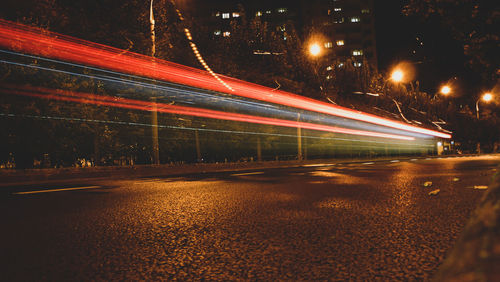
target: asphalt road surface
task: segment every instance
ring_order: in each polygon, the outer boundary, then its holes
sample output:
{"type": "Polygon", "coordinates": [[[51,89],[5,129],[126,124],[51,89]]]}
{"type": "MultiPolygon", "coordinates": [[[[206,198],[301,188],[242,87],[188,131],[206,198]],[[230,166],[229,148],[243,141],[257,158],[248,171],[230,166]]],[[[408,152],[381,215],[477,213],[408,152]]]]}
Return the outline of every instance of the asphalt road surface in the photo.
{"type": "Polygon", "coordinates": [[[8,187],[0,191],[1,224],[0,239],[1,256],[0,281],[31,280],[199,280],[317,280],[321,279],[340,280],[419,280],[431,278],[462,230],[471,213],[486,190],[478,189],[489,184],[500,160],[498,156],[458,158],[421,159],[342,164],[321,164],[298,167],[125,180],[92,181],[59,185],[8,187]],[[437,189],[441,190],[436,196],[428,193],[437,189]]]}

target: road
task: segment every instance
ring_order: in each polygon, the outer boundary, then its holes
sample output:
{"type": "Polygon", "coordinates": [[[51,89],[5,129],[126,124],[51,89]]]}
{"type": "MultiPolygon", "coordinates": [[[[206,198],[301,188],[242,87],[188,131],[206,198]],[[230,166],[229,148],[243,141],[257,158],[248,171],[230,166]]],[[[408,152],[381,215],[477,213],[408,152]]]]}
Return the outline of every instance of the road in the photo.
{"type": "Polygon", "coordinates": [[[1,260],[0,281],[35,280],[192,280],[201,278],[213,280],[259,279],[314,280],[324,279],[339,280],[410,280],[430,278],[463,228],[470,214],[479,202],[485,190],[473,188],[478,185],[488,185],[500,160],[499,156],[381,161],[359,163],[321,164],[298,167],[125,180],[91,181],[53,186],[29,186],[1,188],[0,199],[2,230],[0,234],[1,260]],[[437,189],[441,191],[433,197],[427,193],[437,189]],[[423,186],[426,181],[433,181],[430,187],[423,186]]]}

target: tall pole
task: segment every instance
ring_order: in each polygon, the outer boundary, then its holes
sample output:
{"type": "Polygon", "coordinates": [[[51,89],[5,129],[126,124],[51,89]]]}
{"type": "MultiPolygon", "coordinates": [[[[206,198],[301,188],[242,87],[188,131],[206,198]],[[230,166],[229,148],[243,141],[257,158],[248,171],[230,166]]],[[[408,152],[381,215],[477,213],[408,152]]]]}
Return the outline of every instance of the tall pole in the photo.
{"type": "Polygon", "coordinates": [[[479,98],[476,102],[476,116],[479,121],[479,98]]]}
{"type": "MultiPolygon", "coordinates": [[[[158,115],[157,110],[156,97],[152,97],[152,109],[151,113],[152,135],[152,143],[153,155],[152,164],[156,165],[160,164],[159,153],[158,129],[158,115]]],[[[151,51],[151,56],[154,57],[155,53],[155,22],[153,12],[153,0],[151,0],[150,7],[150,26],[152,46],[151,51]]]]}
{"type": "MultiPolygon", "coordinates": [[[[297,126],[297,140],[298,152],[298,156],[297,156],[299,161],[303,159],[302,152],[302,141],[301,130],[300,126],[297,126]]],[[[300,122],[300,113],[298,113],[297,123],[298,122],[300,122]]]]}

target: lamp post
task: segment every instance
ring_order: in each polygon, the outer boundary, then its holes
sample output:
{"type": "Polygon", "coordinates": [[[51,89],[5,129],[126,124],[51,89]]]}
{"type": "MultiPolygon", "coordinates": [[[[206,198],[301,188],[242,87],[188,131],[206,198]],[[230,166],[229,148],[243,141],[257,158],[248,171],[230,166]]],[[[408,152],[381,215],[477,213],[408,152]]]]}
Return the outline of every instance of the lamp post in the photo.
{"type": "Polygon", "coordinates": [[[446,96],[452,92],[452,88],[450,86],[446,85],[445,85],[441,87],[440,92],[442,94],[446,96]]]}
{"type": "Polygon", "coordinates": [[[476,116],[479,121],[480,116],[479,115],[479,101],[482,100],[485,102],[489,102],[493,99],[493,95],[489,92],[484,94],[476,101],[476,116]]]}

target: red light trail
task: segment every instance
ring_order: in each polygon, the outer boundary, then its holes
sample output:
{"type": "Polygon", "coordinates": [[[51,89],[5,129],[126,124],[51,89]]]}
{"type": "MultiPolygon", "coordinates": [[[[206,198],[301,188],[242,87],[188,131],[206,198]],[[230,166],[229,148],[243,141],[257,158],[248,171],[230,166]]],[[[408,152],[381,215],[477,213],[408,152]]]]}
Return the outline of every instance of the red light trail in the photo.
{"type": "Polygon", "coordinates": [[[206,109],[158,103],[149,102],[124,98],[117,98],[86,93],[67,91],[58,89],[56,90],[39,87],[33,87],[25,86],[19,89],[19,87],[13,88],[14,87],[4,85],[3,93],[13,94],[32,97],[55,100],[98,105],[146,111],[151,111],[155,110],[161,113],[176,114],[215,119],[269,125],[287,127],[308,129],[329,132],[364,136],[404,140],[414,140],[414,138],[405,136],[344,128],[310,123],[255,116],[243,114],[225,112],[206,109]]]}
{"type": "Polygon", "coordinates": [[[211,90],[292,107],[366,122],[407,131],[443,138],[451,138],[451,135],[436,131],[409,125],[373,115],[336,106],[282,91],[273,91],[269,88],[228,77],[220,76],[234,91],[229,91],[225,86],[215,79],[207,72],[142,55],[107,46],[85,41],[35,28],[6,21],[0,19],[0,46],[13,50],[66,61],[127,73],[194,87],[211,90]]]}

